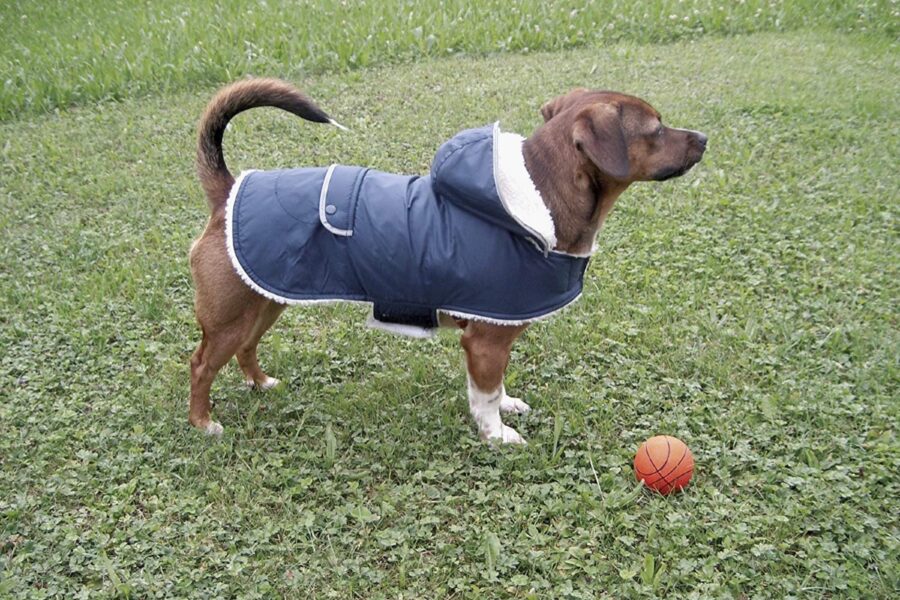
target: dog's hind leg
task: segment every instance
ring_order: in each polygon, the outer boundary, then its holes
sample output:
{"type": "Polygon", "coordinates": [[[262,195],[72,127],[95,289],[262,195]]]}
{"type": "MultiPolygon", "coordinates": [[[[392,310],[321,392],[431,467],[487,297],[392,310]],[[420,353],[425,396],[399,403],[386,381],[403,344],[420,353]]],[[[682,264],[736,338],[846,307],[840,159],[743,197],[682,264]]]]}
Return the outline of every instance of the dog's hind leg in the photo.
{"type": "Polygon", "coordinates": [[[202,340],[191,359],[191,388],[189,418],[191,424],[211,435],[220,435],[223,430],[222,426],[210,418],[210,391],[213,381],[221,368],[228,362],[240,346],[246,335],[245,329],[239,321],[232,326],[211,332],[204,327],[202,340]]]}
{"type": "Polygon", "coordinates": [[[245,381],[249,387],[264,390],[269,389],[278,384],[279,380],[268,376],[260,367],[257,355],[257,347],[260,340],[265,333],[275,322],[287,306],[268,300],[261,306],[251,331],[239,348],[236,354],[237,360],[245,376],[245,381]]]}
{"type": "Polygon", "coordinates": [[[191,424],[211,434],[219,434],[223,431],[221,425],[211,420],[209,394],[214,379],[219,371],[241,348],[249,338],[268,303],[266,299],[254,292],[242,282],[232,267],[226,251],[222,215],[214,215],[205,233],[193,246],[190,254],[192,274],[196,289],[195,312],[203,334],[202,340],[190,360],[191,384],[189,419],[191,424]]]}
{"type": "Polygon", "coordinates": [[[513,342],[524,330],[527,326],[502,326],[470,321],[466,327],[461,340],[466,353],[468,377],[468,395],[470,411],[478,427],[481,437],[486,440],[499,440],[505,443],[525,443],[524,439],[513,429],[503,424],[500,417],[501,408],[505,409],[504,400],[508,398],[505,393],[503,380],[513,342]]]}

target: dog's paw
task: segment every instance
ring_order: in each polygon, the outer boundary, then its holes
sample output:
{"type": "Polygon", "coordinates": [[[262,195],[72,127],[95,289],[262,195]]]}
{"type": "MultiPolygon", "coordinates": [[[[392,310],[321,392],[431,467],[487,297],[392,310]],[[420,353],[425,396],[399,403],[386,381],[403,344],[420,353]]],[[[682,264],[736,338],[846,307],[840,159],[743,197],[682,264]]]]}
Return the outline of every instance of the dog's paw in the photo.
{"type": "Polygon", "coordinates": [[[514,429],[503,424],[502,429],[502,442],[506,444],[513,444],[526,445],[527,443],[525,439],[514,429]]]}
{"type": "Polygon", "coordinates": [[[218,437],[222,435],[224,430],[223,426],[219,423],[214,421],[210,421],[203,430],[207,435],[214,436],[218,437]]]}
{"type": "Polygon", "coordinates": [[[281,380],[267,376],[265,380],[262,383],[258,384],[253,380],[251,379],[246,380],[245,383],[248,388],[255,390],[264,391],[273,388],[279,384],[281,380]]]}
{"type": "Polygon", "coordinates": [[[496,434],[486,436],[482,436],[490,443],[494,444],[498,443],[509,444],[527,445],[526,440],[514,429],[505,425],[501,425],[501,430],[496,434]]]}
{"type": "Polygon", "coordinates": [[[500,402],[499,410],[503,413],[525,414],[532,410],[530,406],[519,398],[504,395],[500,402]]]}

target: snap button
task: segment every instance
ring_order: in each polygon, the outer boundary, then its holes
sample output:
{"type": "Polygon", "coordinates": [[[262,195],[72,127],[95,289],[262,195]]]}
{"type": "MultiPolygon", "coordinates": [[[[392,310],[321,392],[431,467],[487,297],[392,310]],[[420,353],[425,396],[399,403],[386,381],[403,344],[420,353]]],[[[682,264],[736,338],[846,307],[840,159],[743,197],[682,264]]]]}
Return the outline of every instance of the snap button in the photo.
{"type": "Polygon", "coordinates": [[[334,205],[327,205],[325,208],[325,212],[330,215],[332,215],[336,213],[337,209],[334,205]]]}

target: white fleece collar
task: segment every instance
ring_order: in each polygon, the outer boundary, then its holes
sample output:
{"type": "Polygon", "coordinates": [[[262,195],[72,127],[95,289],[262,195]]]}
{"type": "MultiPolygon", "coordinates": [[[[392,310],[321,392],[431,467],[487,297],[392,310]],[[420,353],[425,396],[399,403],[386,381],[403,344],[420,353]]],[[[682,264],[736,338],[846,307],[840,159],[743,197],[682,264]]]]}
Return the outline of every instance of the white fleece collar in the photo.
{"type": "Polygon", "coordinates": [[[541,241],[545,253],[552,251],[556,245],[555,225],[550,212],[534,184],[526,167],[522,149],[524,137],[513,133],[501,132],[498,121],[493,128],[493,166],[495,186],[502,204],[506,210],[515,221],[541,241]]]}

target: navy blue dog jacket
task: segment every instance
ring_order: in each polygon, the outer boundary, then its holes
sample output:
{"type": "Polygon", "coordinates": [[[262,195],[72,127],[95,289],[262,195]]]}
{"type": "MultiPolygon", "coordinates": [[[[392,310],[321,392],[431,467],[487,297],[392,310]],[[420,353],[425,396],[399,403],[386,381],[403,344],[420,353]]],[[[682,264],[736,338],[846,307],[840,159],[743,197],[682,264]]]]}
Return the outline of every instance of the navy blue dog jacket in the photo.
{"type": "Polygon", "coordinates": [[[521,136],[500,131],[498,124],[461,132],[442,145],[435,156],[430,176],[397,175],[360,167],[335,165],[329,167],[244,172],[237,180],[228,199],[226,231],[229,255],[239,276],[257,292],[280,303],[299,304],[328,301],[371,302],[376,325],[388,323],[412,325],[398,330],[414,336],[436,328],[438,310],[454,317],[509,325],[533,322],[557,311],[579,298],[588,258],[553,251],[556,243],[553,220],[524,166],[521,136]]]}

